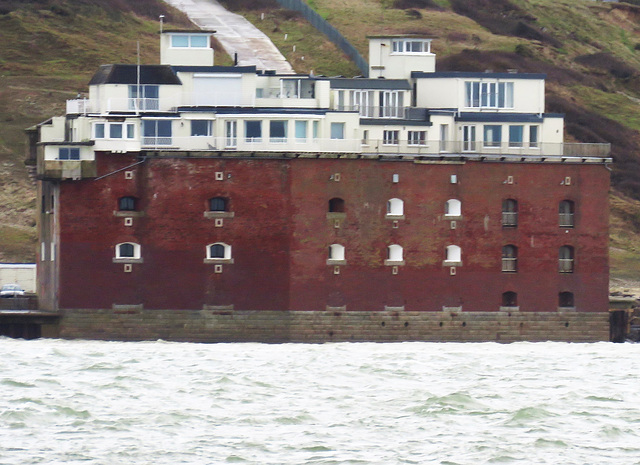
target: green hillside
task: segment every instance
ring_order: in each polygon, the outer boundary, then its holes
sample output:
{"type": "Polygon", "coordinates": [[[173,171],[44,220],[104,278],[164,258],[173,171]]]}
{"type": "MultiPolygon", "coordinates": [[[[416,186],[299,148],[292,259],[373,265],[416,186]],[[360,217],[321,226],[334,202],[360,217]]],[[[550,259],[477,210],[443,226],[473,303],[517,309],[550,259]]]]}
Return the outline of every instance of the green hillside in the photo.
{"type": "MultiPolygon", "coordinates": [[[[615,3],[581,0],[308,0],[309,4],[339,30],[367,57],[367,35],[417,33],[432,37],[439,70],[505,71],[509,69],[547,73],[547,111],[566,113],[566,139],[584,142],[610,142],[615,163],[612,167],[611,224],[612,278],[627,280],[629,285],[640,282],[640,73],[640,7],[624,2],[615,3]]],[[[65,100],[87,90],[86,84],[99,64],[117,62],[136,62],[136,42],[140,42],[142,63],[156,63],[158,58],[158,15],[164,14],[169,25],[186,26],[189,20],[159,0],[0,0],[0,35],[5,45],[0,51],[0,249],[0,260],[33,260],[35,247],[33,226],[34,188],[23,165],[24,128],[64,111],[65,100]]],[[[244,15],[271,37],[297,71],[328,75],[356,75],[361,73],[336,47],[316,31],[299,14],[280,8],[275,0],[221,0],[230,8],[244,15]]]]}

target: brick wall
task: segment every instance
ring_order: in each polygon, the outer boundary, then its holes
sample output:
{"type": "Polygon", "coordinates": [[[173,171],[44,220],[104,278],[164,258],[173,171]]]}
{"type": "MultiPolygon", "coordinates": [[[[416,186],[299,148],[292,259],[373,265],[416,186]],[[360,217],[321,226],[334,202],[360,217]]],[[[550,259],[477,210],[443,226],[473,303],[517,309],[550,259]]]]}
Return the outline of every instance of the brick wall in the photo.
{"type": "Polygon", "coordinates": [[[377,312],[324,311],[320,312],[289,311],[150,310],[132,307],[128,308],[94,310],[78,309],[63,311],[59,328],[59,337],[130,341],[162,339],[172,341],[209,342],[302,342],[310,343],[351,341],[394,342],[406,341],[465,342],[495,341],[502,342],[527,341],[549,341],[586,342],[609,341],[609,316],[607,312],[567,313],[545,312],[410,312],[387,311],[377,312]]]}

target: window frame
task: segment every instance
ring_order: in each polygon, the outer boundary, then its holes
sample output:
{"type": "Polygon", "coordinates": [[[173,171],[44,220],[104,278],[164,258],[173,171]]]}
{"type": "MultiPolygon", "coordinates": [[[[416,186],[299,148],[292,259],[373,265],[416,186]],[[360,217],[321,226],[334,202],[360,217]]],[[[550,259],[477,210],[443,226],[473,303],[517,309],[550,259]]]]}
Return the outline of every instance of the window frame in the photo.
{"type": "Polygon", "coordinates": [[[232,246],[223,242],[215,242],[206,245],[205,250],[205,263],[233,263],[234,261],[232,254],[232,246]],[[212,252],[214,249],[215,246],[215,250],[222,250],[222,256],[213,256],[212,252]]]}
{"type": "Polygon", "coordinates": [[[194,119],[190,121],[190,125],[191,137],[209,137],[213,136],[213,120],[205,119],[194,119]],[[204,126],[199,128],[197,127],[193,127],[198,125],[202,125],[204,126]]]}
{"type": "Polygon", "coordinates": [[[331,122],[330,125],[330,139],[333,140],[344,140],[345,138],[345,123],[343,122],[331,122]]]}
{"type": "Polygon", "coordinates": [[[395,146],[399,145],[399,137],[400,131],[398,130],[384,130],[383,133],[383,145],[390,145],[395,146]]]}
{"type": "Polygon", "coordinates": [[[80,161],[80,147],[58,147],[58,160],[65,161],[80,161]]]}
{"type": "Polygon", "coordinates": [[[516,228],[518,225],[518,201],[512,198],[508,198],[502,200],[502,219],[501,223],[503,228],[516,228]]]}
{"type": "Polygon", "coordinates": [[[113,261],[116,263],[142,263],[141,245],[137,243],[126,241],[128,242],[122,242],[115,245],[115,252],[113,261]],[[123,255],[123,246],[131,246],[132,255],[123,255]]]}
{"type": "Polygon", "coordinates": [[[501,271],[504,273],[516,273],[518,270],[518,247],[512,244],[508,244],[502,247],[501,271]]]}

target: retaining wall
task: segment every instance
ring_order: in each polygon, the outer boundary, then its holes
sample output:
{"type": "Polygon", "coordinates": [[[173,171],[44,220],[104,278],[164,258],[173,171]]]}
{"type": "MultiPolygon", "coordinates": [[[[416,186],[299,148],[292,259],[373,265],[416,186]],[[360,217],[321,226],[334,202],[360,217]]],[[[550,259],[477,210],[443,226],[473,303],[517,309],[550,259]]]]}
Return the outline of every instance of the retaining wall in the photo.
{"type": "Polygon", "coordinates": [[[158,340],[200,342],[266,342],[270,343],[293,342],[313,343],[350,341],[393,342],[407,341],[462,342],[496,341],[500,342],[539,341],[595,342],[609,340],[609,316],[607,312],[578,313],[530,312],[416,312],[390,311],[373,312],[361,311],[293,311],[147,310],[139,308],[119,309],[98,310],[75,309],[61,311],[58,337],[125,341],[158,340]]]}

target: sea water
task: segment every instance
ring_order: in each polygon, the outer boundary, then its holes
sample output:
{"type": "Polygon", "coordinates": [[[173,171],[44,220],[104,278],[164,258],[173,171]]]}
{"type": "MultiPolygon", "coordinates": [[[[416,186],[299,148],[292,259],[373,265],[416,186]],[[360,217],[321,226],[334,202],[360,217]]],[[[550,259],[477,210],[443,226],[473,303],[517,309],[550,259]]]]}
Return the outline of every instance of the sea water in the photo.
{"type": "Polygon", "coordinates": [[[48,340],[25,341],[0,338],[0,465],[9,464],[405,464],[640,464],[640,344],[496,343],[404,343],[382,344],[369,343],[287,344],[198,344],[158,342],[127,343],[48,340]]]}

